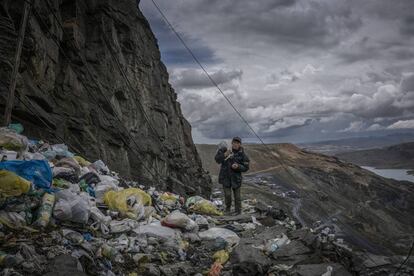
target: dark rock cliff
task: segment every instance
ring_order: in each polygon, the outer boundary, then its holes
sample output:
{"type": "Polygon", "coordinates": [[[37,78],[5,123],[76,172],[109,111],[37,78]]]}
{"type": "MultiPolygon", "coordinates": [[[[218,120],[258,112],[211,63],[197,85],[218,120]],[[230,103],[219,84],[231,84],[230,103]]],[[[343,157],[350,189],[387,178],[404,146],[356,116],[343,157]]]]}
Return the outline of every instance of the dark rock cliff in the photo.
{"type": "MultiPolygon", "coordinates": [[[[139,1],[129,0],[67,0],[55,1],[36,1],[31,11],[25,38],[16,91],[17,96],[12,117],[13,121],[22,123],[26,129],[25,134],[31,137],[57,142],[64,141],[87,158],[104,160],[112,169],[120,172],[123,176],[145,182],[152,181],[178,192],[210,194],[210,177],[203,171],[200,159],[191,137],[191,127],[182,114],[175,92],[168,82],[168,73],[160,58],[157,42],[145,18],[137,6],[139,1]]],[[[24,4],[23,0],[1,0],[0,8],[0,110],[3,114],[10,79],[17,36],[24,4]]]]}

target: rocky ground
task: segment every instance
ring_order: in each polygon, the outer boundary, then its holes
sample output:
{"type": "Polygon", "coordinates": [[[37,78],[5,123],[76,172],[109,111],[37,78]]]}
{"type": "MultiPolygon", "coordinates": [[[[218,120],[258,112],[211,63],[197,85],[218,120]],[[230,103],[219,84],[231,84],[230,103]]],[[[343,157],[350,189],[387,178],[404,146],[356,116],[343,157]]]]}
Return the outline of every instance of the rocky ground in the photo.
{"type": "MultiPolygon", "coordinates": [[[[319,222],[321,225],[332,224],[350,244],[362,250],[367,250],[372,253],[383,255],[402,255],[407,253],[413,240],[414,224],[414,186],[409,182],[396,181],[383,178],[359,167],[350,163],[342,162],[335,157],[304,151],[293,145],[287,144],[270,145],[271,151],[260,145],[245,145],[245,149],[251,160],[251,169],[245,176],[246,184],[244,190],[247,197],[253,197],[270,204],[279,206],[287,211],[296,219],[308,227],[316,227],[319,222]],[[283,159],[283,163],[278,162],[283,159]]],[[[199,145],[198,149],[204,165],[214,177],[218,170],[218,165],[214,163],[213,157],[216,149],[215,145],[199,145]]]]}

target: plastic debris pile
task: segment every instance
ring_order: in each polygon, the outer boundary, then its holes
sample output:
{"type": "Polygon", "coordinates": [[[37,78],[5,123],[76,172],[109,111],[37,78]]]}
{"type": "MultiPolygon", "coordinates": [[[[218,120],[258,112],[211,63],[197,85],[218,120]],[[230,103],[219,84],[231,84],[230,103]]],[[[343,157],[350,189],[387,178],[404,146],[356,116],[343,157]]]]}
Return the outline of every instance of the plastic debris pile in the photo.
{"type": "Polygon", "coordinates": [[[174,193],[158,191],[153,187],[145,187],[133,182],[126,182],[100,160],[91,162],[70,152],[65,144],[51,145],[45,142],[30,140],[21,135],[22,127],[0,129],[0,257],[0,275],[65,275],[70,273],[76,275],[241,275],[300,275],[309,270],[336,275],[350,275],[347,271],[353,257],[342,241],[334,238],[328,230],[323,230],[317,235],[307,229],[301,228],[282,211],[250,200],[243,201],[244,214],[236,216],[223,216],[220,192],[214,192],[211,201],[199,196],[185,198],[174,193]]]}

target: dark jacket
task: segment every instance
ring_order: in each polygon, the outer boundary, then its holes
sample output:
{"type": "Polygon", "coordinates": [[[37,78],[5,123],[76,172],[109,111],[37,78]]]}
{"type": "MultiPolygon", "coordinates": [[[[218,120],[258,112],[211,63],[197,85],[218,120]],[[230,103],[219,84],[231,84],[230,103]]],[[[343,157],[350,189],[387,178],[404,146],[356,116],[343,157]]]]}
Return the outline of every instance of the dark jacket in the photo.
{"type": "Polygon", "coordinates": [[[227,149],[219,149],[215,157],[216,162],[221,165],[219,176],[219,183],[223,185],[224,187],[231,188],[235,189],[240,187],[242,182],[242,177],[241,173],[249,170],[249,158],[245,153],[243,148],[240,148],[240,150],[236,152],[237,151],[232,151],[229,158],[226,159],[224,155],[227,149]],[[235,163],[239,164],[239,169],[232,169],[231,165],[235,163]]]}

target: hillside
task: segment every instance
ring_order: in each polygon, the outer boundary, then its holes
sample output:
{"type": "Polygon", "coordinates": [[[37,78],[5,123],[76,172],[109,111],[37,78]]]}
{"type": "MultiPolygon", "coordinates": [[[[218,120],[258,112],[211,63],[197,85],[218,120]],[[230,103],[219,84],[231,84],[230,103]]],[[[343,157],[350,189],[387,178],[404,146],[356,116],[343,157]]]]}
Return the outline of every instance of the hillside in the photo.
{"type": "Polygon", "coordinates": [[[377,148],[381,148],[391,146],[397,144],[410,142],[414,141],[414,134],[409,132],[405,133],[399,133],[391,134],[383,136],[373,136],[359,137],[349,138],[334,140],[323,141],[312,143],[307,143],[299,144],[298,146],[307,150],[326,154],[330,154],[334,155],[337,153],[377,148]]]}
{"type": "Polygon", "coordinates": [[[363,166],[370,166],[378,168],[395,168],[410,169],[414,170],[414,142],[409,143],[405,143],[387,147],[374,149],[355,151],[340,153],[336,154],[337,157],[343,160],[357,164],[363,166]]]}
{"type": "MultiPolygon", "coordinates": [[[[245,149],[251,160],[251,170],[245,179],[244,192],[245,196],[254,196],[258,199],[269,204],[278,204],[287,209],[300,221],[307,226],[313,226],[316,221],[338,227],[343,233],[347,240],[355,245],[377,253],[406,252],[407,248],[411,243],[410,236],[414,229],[414,187],[408,182],[401,182],[383,178],[379,176],[350,163],[341,162],[338,158],[315,153],[308,152],[290,144],[275,144],[270,146],[272,152],[284,162],[283,166],[262,145],[245,145],[245,149]]],[[[214,175],[218,172],[218,165],[212,162],[216,146],[212,145],[198,145],[197,147],[206,169],[214,175]]]]}

